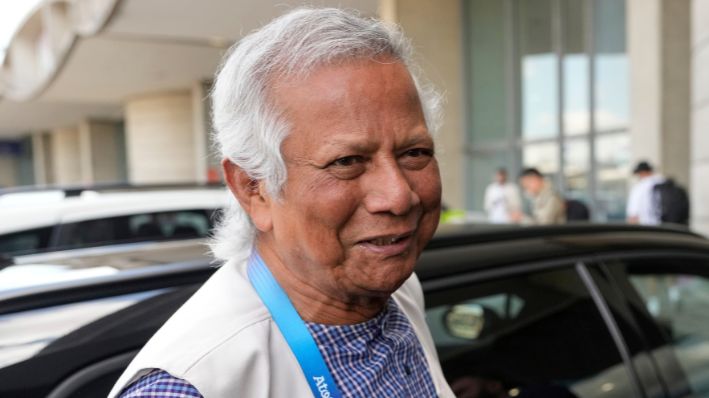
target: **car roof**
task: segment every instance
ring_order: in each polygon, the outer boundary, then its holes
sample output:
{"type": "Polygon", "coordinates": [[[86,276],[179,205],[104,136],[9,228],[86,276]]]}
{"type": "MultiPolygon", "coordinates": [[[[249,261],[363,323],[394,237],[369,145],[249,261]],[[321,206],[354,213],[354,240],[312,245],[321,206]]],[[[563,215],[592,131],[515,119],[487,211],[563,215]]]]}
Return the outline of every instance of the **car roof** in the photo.
{"type": "Polygon", "coordinates": [[[645,226],[622,224],[601,224],[579,223],[553,226],[538,226],[456,225],[442,226],[419,259],[416,271],[420,279],[425,280],[453,276],[460,273],[544,260],[545,261],[569,257],[584,258],[595,257],[603,253],[638,252],[678,248],[688,251],[709,255],[709,240],[702,236],[680,227],[664,226],[645,226]]]}
{"type": "MultiPolygon", "coordinates": [[[[594,256],[600,252],[631,252],[646,253],[650,250],[671,249],[680,249],[709,257],[709,239],[685,230],[667,227],[652,227],[621,225],[580,225],[519,227],[479,225],[462,225],[442,226],[422,254],[417,264],[416,273],[423,283],[440,278],[454,277],[460,274],[537,261],[594,256]]],[[[200,259],[131,269],[118,273],[34,287],[17,292],[0,293],[0,313],[12,312],[41,305],[66,303],[81,297],[93,298],[97,295],[109,296],[117,291],[139,291],[150,288],[157,288],[203,282],[215,269],[214,261],[205,257],[200,259]]]]}
{"type": "Polygon", "coordinates": [[[51,226],[56,224],[135,214],[170,211],[197,209],[215,209],[224,207],[228,201],[228,192],[224,189],[207,188],[199,189],[170,189],[135,191],[102,192],[87,190],[76,196],[65,197],[55,201],[29,201],[23,204],[0,206],[0,217],[3,221],[0,225],[0,234],[9,233],[30,229],[51,226]]]}

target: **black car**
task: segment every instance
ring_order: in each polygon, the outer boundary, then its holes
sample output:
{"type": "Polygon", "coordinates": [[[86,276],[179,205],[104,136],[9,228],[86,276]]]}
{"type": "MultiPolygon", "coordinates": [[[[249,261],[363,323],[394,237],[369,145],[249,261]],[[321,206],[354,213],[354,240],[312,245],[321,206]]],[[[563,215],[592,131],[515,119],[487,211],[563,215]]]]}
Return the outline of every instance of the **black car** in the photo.
{"type": "MultiPolygon", "coordinates": [[[[416,269],[425,291],[428,320],[447,379],[462,397],[644,397],[709,397],[709,240],[689,232],[665,228],[618,226],[571,225],[567,226],[492,229],[473,226],[442,228],[423,253],[416,269]]],[[[127,270],[113,275],[0,294],[0,397],[105,397],[116,378],[148,339],[215,269],[205,260],[127,270]]]]}

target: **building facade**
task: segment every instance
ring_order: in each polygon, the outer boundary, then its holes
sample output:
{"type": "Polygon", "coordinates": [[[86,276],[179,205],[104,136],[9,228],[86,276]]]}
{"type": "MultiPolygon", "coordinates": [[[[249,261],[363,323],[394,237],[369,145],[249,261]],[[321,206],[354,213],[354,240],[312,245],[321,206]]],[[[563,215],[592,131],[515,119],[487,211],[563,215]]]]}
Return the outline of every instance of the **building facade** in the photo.
{"type": "MultiPolygon", "coordinates": [[[[412,40],[424,73],[446,96],[444,123],[438,139],[445,203],[452,208],[481,212],[483,192],[495,169],[505,166],[513,177],[525,166],[540,169],[567,198],[578,199],[588,204],[596,221],[624,220],[625,199],[632,182],[631,169],[636,160],[648,160],[690,189],[693,205],[692,224],[698,230],[709,233],[709,187],[701,182],[709,178],[709,83],[709,0],[373,0],[344,2],[362,13],[400,24],[412,40]]],[[[212,74],[226,48],[242,34],[295,5],[258,2],[220,0],[196,6],[190,1],[86,0],[70,2],[46,2],[20,28],[0,69],[0,186],[34,183],[153,182],[202,181],[218,178],[218,160],[210,157],[207,92],[212,74]]]]}

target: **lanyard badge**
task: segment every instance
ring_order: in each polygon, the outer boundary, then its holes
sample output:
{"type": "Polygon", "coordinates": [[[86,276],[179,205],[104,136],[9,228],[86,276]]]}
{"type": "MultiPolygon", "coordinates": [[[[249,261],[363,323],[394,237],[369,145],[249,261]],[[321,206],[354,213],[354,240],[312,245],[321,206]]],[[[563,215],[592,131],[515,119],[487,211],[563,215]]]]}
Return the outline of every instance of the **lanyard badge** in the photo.
{"type": "Polygon", "coordinates": [[[291,302],[255,249],[249,260],[247,272],[252,285],[269,311],[272,317],[299,363],[314,396],[321,398],[338,398],[342,396],[312,336],[291,302]]]}

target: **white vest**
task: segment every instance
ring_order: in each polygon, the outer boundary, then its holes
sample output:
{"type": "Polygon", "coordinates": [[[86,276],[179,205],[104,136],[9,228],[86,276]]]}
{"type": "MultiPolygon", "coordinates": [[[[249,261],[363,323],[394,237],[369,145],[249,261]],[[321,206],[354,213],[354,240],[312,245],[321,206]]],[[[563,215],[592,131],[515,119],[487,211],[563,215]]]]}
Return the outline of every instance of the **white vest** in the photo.
{"type": "MultiPolygon", "coordinates": [[[[222,398],[313,397],[299,364],[266,308],[246,277],[246,261],[240,262],[230,261],[219,269],[160,329],[147,343],[124,372],[110,393],[108,398],[114,398],[127,386],[155,368],[163,369],[174,376],[185,380],[197,388],[205,398],[222,398]]],[[[417,276],[413,275],[392,296],[409,320],[422,346],[435,387],[439,397],[454,397],[442,373],[433,341],[424,318],[422,291],[417,276]]]]}

